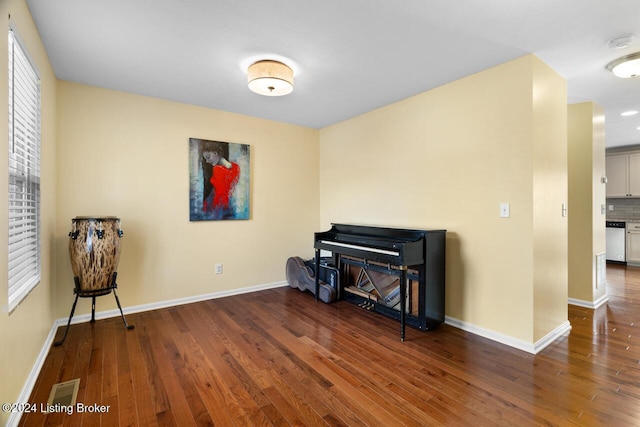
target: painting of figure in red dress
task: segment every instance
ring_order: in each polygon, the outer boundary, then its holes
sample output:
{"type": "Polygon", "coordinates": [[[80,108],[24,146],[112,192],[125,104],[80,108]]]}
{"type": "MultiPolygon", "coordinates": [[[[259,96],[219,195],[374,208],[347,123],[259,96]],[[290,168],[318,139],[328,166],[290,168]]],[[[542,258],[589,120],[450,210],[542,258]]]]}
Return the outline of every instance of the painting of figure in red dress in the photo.
{"type": "Polygon", "coordinates": [[[249,190],[250,176],[250,145],[190,138],[189,142],[190,158],[190,221],[214,220],[249,219],[250,205],[250,194],[249,190]]]}

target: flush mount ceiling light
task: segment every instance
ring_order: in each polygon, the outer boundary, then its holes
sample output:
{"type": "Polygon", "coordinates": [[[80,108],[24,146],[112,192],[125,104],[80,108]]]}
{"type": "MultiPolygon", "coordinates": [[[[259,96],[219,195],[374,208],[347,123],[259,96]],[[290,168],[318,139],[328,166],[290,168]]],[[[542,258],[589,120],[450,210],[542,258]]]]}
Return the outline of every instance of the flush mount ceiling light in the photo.
{"type": "Polygon", "coordinates": [[[272,60],[262,60],[252,64],[248,68],[248,85],[250,90],[261,95],[270,96],[279,96],[286,95],[292,92],[294,87],[293,72],[291,68],[280,62],[272,60]]]}
{"type": "Polygon", "coordinates": [[[618,77],[625,78],[632,78],[640,75],[640,51],[632,54],[624,56],[609,63],[606,68],[611,71],[618,77]]]}
{"type": "Polygon", "coordinates": [[[630,111],[626,111],[622,113],[621,112],[621,116],[627,117],[635,115],[639,113],[637,110],[628,110],[630,111]]]}

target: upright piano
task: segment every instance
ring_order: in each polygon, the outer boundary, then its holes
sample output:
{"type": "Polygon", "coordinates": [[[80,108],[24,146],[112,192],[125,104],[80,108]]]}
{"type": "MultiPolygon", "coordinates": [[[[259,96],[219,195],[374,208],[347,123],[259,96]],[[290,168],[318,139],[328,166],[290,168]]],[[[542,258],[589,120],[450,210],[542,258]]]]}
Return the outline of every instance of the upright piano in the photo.
{"type": "Polygon", "coordinates": [[[329,231],[315,233],[314,240],[315,256],[316,300],[319,293],[319,270],[322,250],[330,251],[333,264],[339,270],[338,298],[353,302],[371,311],[375,311],[399,320],[401,328],[401,340],[405,339],[405,323],[423,330],[431,330],[444,321],[445,299],[445,244],[446,230],[436,229],[422,230],[333,223],[329,231]],[[353,267],[360,272],[357,279],[353,279],[348,270],[353,267]],[[387,287],[391,291],[382,290],[380,285],[384,282],[387,287]],[[395,282],[399,283],[393,288],[395,282]]]}

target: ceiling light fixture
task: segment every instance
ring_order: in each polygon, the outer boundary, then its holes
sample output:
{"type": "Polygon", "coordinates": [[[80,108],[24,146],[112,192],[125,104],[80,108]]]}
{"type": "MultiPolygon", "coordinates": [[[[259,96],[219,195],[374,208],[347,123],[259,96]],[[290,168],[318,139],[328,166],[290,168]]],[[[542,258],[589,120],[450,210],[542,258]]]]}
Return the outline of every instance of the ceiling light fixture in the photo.
{"type": "Polygon", "coordinates": [[[291,68],[281,62],[272,60],[262,60],[254,63],[248,67],[248,85],[250,90],[261,95],[270,96],[279,96],[286,95],[292,92],[294,87],[293,72],[291,68]]]}
{"type": "Polygon", "coordinates": [[[630,111],[626,111],[622,113],[621,112],[621,116],[628,117],[628,116],[632,116],[638,114],[638,111],[636,110],[628,110],[630,111]]]}
{"type": "Polygon", "coordinates": [[[640,51],[632,54],[624,56],[609,63],[606,67],[609,70],[618,77],[623,78],[632,78],[640,75],[640,51]]]}

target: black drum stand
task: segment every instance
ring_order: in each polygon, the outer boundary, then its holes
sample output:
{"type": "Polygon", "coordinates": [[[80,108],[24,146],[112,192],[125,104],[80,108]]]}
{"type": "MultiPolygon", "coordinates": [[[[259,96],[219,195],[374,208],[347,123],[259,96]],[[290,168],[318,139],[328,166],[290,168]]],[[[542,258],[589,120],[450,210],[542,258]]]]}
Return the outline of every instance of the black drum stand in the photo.
{"type": "Polygon", "coordinates": [[[75,286],[74,291],[75,297],[65,331],[63,338],[59,341],[54,342],[54,346],[59,346],[63,344],[67,336],[70,324],[75,311],[76,305],[79,297],[84,298],[92,297],[92,310],[90,323],[95,323],[95,305],[96,297],[106,295],[112,292],[113,293],[123,321],[126,328],[130,330],[136,327],[133,325],[129,325],[126,320],[118,297],[116,292],[117,284],[116,282],[117,272],[114,272],[112,278],[110,287],[99,289],[85,290],[81,289],[80,282],[78,276],[74,277],[75,286]]]}

